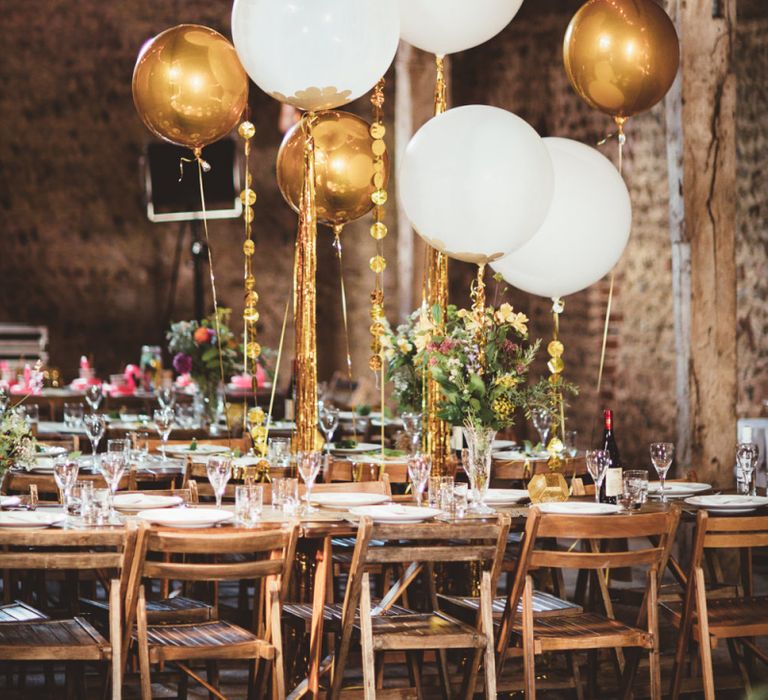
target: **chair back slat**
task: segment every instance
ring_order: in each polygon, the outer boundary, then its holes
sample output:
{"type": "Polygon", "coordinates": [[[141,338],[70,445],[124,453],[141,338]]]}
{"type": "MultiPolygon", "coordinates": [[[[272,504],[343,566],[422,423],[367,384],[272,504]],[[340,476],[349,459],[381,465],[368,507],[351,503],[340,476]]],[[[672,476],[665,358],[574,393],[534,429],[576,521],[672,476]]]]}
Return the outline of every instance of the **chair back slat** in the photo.
{"type": "Polygon", "coordinates": [[[536,550],[530,554],[530,568],[594,569],[615,568],[622,568],[636,566],[652,566],[659,563],[663,555],[663,549],[659,547],[649,549],[614,552],[592,552],[536,550]]]}
{"type": "Polygon", "coordinates": [[[703,545],[705,549],[726,548],[755,548],[768,546],[768,532],[742,532],[738,533],[706,533],[703,545]]]}
{"type": "Polygon", "coordinates": [[[459,523],[451,522],[430,522],[412,525],[374,525],[372,533],[372,540],[396,540],[407,541],[430,540],[455,540],[458,544],[462,540],[496,540],[500,529],[503,525],[495,521],[471,521],[459,523]]]}
{"type": "Polygon", "coordinates": [[[538,537],[562,538],[574,540],[583,539],[609,539],[645,537],[661,534],[668,525],[668,513],[663,511],[656,513],[640,513],[629,515],[622,515],[600,516],[551,514],[543,513],[538,528],[538,537]]]}
{"type": "Polygon", "coordinates": [[[496,551],[495,545],[480,545],[468,546],[446,545],[431,545],[415,546],[411,545],[402,547],[396,546],[378,547],[370,548],[366,554],[365,559],[366,563],[371,564],[422,562],[457,562],[488,561],[492,560],[496,551]]]}
{"type": "Polygon", "coordinates": [[[13,570],[83,570],[118,569],[123,565],[123,552],[42,552],[26,551],[24,552],[0,552],[0,570],[6,569],[13,570]]]}
{"type": "Polygon", "coordinates": [[[202,530],[191,533],[189,531],[156,529],[151,530],[148,534],[147,552],[158,552],[198,554],[243,553],[267,552],[285,548],[291,536],[291,531],[276,524],[273,529],[247,532],[216,529],[210,530],[202,530]]]}
{"type": "Polygon", "coordinates": [[[281,574],[285,562],[281,559],[265,559],[257,561],[227,563],[167,562],[146,561],[144,568],[144,576],[148,578],[184,581],[227,581],[256,579],[281,574]]]}

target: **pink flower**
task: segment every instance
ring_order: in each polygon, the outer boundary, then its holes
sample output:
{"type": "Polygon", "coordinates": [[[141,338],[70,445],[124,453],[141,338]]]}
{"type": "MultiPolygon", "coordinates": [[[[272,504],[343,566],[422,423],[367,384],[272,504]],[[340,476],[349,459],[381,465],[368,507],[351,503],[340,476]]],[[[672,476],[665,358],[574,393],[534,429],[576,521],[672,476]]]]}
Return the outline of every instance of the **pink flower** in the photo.
{"type": "Polygon", "coordinates": [[[429,361],[429,365],[432,366],[434,366],[438,364],[438,361],[436,357],[430,357],[429,361]]]}

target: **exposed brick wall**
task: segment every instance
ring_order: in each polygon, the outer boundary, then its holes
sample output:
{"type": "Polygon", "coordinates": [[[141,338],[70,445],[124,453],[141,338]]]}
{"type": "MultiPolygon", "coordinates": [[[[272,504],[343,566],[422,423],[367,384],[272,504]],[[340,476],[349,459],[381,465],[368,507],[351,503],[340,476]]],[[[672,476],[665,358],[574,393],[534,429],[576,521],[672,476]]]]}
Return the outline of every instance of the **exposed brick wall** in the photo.
{"type": "MultiPolygon", "coordinates": [[[[177,225],[149,223],[144,215],[137,163],[148,136],[132,105],[130,80],[136,54],[144,40],[181,21],[205,23],[228,35],[228,5],[201,1],[109,3],[92,0],[37,0],[4,4],[5,48],[1,66],[0,121],[4,129],[0,145],[0,321],[19,320],[50,325],[52,361],[71,376],[81,352],[93,352],[99,368],[108,373],[137,358],[141,343],[161,342],[177,225]]],[[[659,107],[629,123],[625,170],[634,206],[633,232],[627,252],[617,269],[615,302],[603,399],[594,396],[607,282],[568,298],[561,324],[568,375],[583,388],[570,413],[572,425],[588,436],[599,409],[608,401],[616,409],[622,447],[629,460],[644,464],[648,441],[674,433],[674,354],[663,110],[659,107]]],[[[561,36],[579,0],[527,1],[515,21],[497,39],[452,59],[452,103],[489,103],[515,111],[546,135],[559,135],[594,143],[610,129],[610,120],[585,106],[569,87],[561,65],[561,36]]],[[[756,413],[768,385],[766,230],[766,194],[768,30],[762,3],[751,2],[752,13],[737,31],[739,200],[738,213],[740,413],[756,413]]],[[[281,200],[275,184],[274,161],[281,137],[277,127],[279,105],[254,88],[250,101],[257,130],[254,159],[256,263],[263,343],[275,347],[290,286],[296,217],[281,200]]],[[[368,294],[373,279],[367,265],[374,249],[365,221],[344,231],[344,252],[355,370],[364,373],[368,356],[368,294]]],[[[342,365],[343,351],[337,268],[327,231],[319,232],[318,312],[321,378],[342,365]]],[[[242,223],[216,221],[210,226],[221,302],[241,309],[242,223]]],[[[548,336],[551,329],[550,302],[515,292],[513,302],[531,316],[534,335],[548,336]]],[[[390,312],[394,310],[397,249],[393,180],[391,187],[386,281],[390,312]]],[[[182,318],[192,314],[191,267],[186,250],[173,317],[182,318]]],[[[472,269],[452,262],[451,298],[465,300],[472,269]]],[[[422,107],[431,103],[431,75],[413,77],[422,107]]],[[[615,160],[616,144],[611,140],[602,150],[615,160]]],[[[368,106],[364,99],[352,108],[367,116],[368,106]]],[[[393,91],[389,82],[387,110],[391,117],[393,91]]],[[[293,348],[289,323],[287,349],[293,348]]]]}

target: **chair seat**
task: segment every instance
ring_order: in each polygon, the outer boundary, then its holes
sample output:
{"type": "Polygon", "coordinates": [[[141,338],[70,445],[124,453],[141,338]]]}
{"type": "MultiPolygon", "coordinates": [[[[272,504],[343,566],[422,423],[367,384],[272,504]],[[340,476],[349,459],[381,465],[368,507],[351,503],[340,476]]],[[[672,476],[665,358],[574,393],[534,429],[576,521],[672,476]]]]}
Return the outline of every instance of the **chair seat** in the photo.
{"type": "Polygon", "coordinates": [[[8,623],[25,622],[47,620],[48,616],[29,605],[20,601],[14,601],[13,603],[0,605],[0,623],[8,623]]]}
{"type": "Polygon", "coordinates": [[[111,658],[111,649],[108,641],[92,626],[83,618],[77,617],[72,619],[62,620],[46,620],[0,624],[0,659],[27,660],[106,660],[111,658]]]}
{"type": "MultiPolygon", "coordinates": [[[[312,618],[312,604],[291,603],[283,606],[283,612],[308,624],[312,618]]],[[[343,606],[340,602],[324,606],[324,622],[333,628],[340,628],[343,606]]],[[[396,605],[380,614],[387,616],[399,614],[407,614],[411,611],[407,609],[396,605]]],[[[355,622],[356,626],[359,617],[356,612],[355,622]]],[[[374,608],[376,604],[374,601],[374,608]]]]}
{"type": "MultiPolygon", "coordinates": [[[[714,637],[727,638],[758,636],[768,634],[768,596],[758,596],[754,597],[736,597],[717,599],[707,599],[707,606],[709,629],[710,635],[714,637]]],[[[679,602],[672,602],[661,605],[671,615],[673,624],[679,627],[683,604],[679,602]]],[[[697,640],[699,636],[699,629],[696,623],[696,615],[694,610],[694,634],[697,640]]]]}
{"type": "MultiPolygon", "coordinates": [[[[533,591],[533,615],[539,617],[561,615],[576,615],[582,613],[582,607],[576,604],[541,591],[533,591]]],[[[454,596],[438,594],[439,598],[449,604],[475,611],[479,610],[479,597],[454,596]]],[[[495,619],[501,617],[506,606],[506,596],[494,597],[492,609],[495,619]]],[[[518,612],[522,611],[522,604],[518,603],[518,612]]]]}
{"type": "MultiPolygon", "coordinates": [[[[652,639],[648,632],[598,614],[588,612],[579,614],[555,616],[534,616],[534,640],[536,653],[549,650],[566,649],[570,650],[621,647],[635,647],[652,648],[652,639]]],[[[512,634],[522,640],[522,626],[519,617],[513,625],[512,634]]]]}
{"type": "Polygon", "coordinates": [[[203,658],[263,658],[270,659],[274,657],[274,647],[247,630],[226,621],[212,621],[199,623],[148,625],[147,634],[151,662],[163,660],[203,658]]]}
{"type": "Polygon", "coordinates": [[[473,627],[442,613],[421,613],[407,612],[400,614],[375,616],[371,618],[372,626],[373,648],[377,650],[402,650],[444,648],[470,649],[484,648],[486,644],[486,636],[473,627]]]}
{"type": "MultiPolygon", "coordinates": [[[[146,602],[147,617],[150,624],[164,624],[178,622],[204,622],[213,619],[213,607],[201,601],[180,596],[156,600],[150,600],[146,602]]],[[[109,607],[106,601],[86,599],[81,599],[81,604],[90,608],[95,612],[103,616],[108,615],[109,607]]]]}

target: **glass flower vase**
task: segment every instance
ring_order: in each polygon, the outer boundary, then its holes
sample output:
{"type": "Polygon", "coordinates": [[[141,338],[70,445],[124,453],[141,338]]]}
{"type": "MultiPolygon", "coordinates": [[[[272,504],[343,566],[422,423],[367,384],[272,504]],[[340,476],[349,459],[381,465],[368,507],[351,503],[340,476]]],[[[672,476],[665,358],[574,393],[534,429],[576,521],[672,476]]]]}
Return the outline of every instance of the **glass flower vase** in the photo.
{"type": "Polygon", "coordinates": [[[468,447],[468,471],[472,492],[472,505],[470,510],[475,513],[487,514],[494,512],[485,502],[490,481],[492,447],[497,431],[487,426],[475,425],[463,427],[463,431],[468,447]]]}

